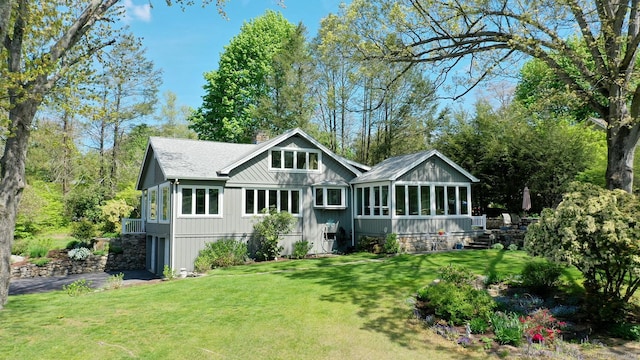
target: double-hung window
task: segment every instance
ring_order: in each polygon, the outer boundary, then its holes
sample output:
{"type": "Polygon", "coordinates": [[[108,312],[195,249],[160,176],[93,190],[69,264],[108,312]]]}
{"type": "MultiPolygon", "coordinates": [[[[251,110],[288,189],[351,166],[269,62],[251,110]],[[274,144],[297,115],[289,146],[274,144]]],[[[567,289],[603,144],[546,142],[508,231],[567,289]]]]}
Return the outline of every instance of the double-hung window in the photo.
{"type": "Polygon", "coordinates": [[[389,216],[389,204],[390,200],[389,195],[389,185],[373,185],[371,186],[358,187],[355,189],[356,195],[356,216],[389,216]]]}
{"type": "Polygon", "coordinates": [[[298,189],[252,189],[248,188],[244,190],[244,215],[256,215],[261,214],[267,209],[274,209],[279,212],[286,211],[294,215],[300,215],[300,209],[301,191],[298,189]]]}
{"type": "Polygon", "coordinates": [[[158,204],[159,212],[159,222],[167,223],[170,219],[171,210],[170,191],[169,183],[166,183],[159,186],[159,206],[158,204]]]}
{"type": "Polygon", "coordinates": [[[180,215],[185,216],[222,216],[222,187],[198,186],[179,186],[180,202],[180,215]]]}

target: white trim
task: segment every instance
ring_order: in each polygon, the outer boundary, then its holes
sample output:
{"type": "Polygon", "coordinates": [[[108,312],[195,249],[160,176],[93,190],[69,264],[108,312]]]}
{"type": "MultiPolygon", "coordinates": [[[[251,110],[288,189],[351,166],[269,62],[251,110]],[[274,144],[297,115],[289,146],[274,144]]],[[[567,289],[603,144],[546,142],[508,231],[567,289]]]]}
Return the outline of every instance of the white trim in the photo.
{"type": "Polygon", "coordinates": [[[242,217],[247,218],[247,217],[264,216],[265,214],[260,213],[260,209],[258,209],[258,191],[265,191],[265,206],[269,207],[269,191],[277,191],[276,200],[276,206],[278,211],[282,211],[281,196],[282,191],[287,191],[287,210],[291,215],[298,218],[303,217],[303,206],[302,202],[303,192],[303,188],[286,188],[278,187],[280,188],[258,187],[242,187],[242,217]],[[247,201],[246,194],[247,190],[252,190],[254,199],[253,204],[253,211],[248,214],[246,207],[247,201]],[[298,191],[298,213],[291,213],[291,206],[293,203],[292,198],[292,194],[294,191],[298,191]]]}
{"type": "Polygon", "coordinates": [[[322,171],[322,153],[319,149],[287,147],[274,147],[268,150],[268,165],[269,171],[300,173],[318,173],[322,171]],[[305,163],[307,167],[302,169],[297,168],[297,163],[298,153],[302,152],[305,152],[305,163]],[[285,168],[285,152],[293,152],[293,159],[292,168],[285,168]],[[280,163],[280,167],[273,167],[272,158],[272,153],[276,151],[281,153],[280,163]],[[310,169],[310,156],[311,152],[317,154],[317,169],[310,169]]]}
{"type": "Polygon", "coordinates": [[[158,222],[165,224],[170,222],[171,216],[171,193],[169,188],[170,184],[168,182],[158,185],[158,222]],[[168,213],[166,218],[163,218],[163,212],[165,204],[164,203],[165,200],[163,196],[163,190],[167,189],[167,199],[169,203],[167,206],[168,213]]]}
{"type": "MultiPolygon", "coordinates": [[[[469,217],[471,213],[471,187],[469,183],[422,182],[407,181],[399,181],[392,185],[392,218],[399,219],[419,219],[469,217]],[[408,187],[413,186],[418,186],[418,205],[419,209],[418,214],[405,214],[397,215],[396,190],[397,185],[405,188],[404,195],[404,210],[408,210],[409,204],[409,194],[408,187]],[[421,193],[424,187],[429,187],[430,197],[429,215],[422,215],[423,210],[421,193]],[[444,214],[437,214],[436,187],[442,187],[444,191],[444,197],[443,210],[444,214]],[[466,199],[467,203],[467,214],[461,214],[460,188],[467,188],[467,194],[466,199]],[[452,190],[455,197],[456,214],[448,214],[449,210],[449,195],[452,190]]],[[[368,215],[366,216],[359,216],[359,218],[369,218],[374,216],[368,215]]]]}
{"type": "Polygon", "coordinates": [[[147,216],[147,222],[152,223],[158,223],[159,213],[158,215],[159,206],[158,208],[159,203],[158,196],[158,186],[155,186],[148,188],[147,197],[147,205],[148,209],[147,216]],[[155,194],[155,218],[152,217],[152,203],[154,196],[151,194],[155,194]]]}
{"type": "Polygon", "coordinates": [[[346,191],[349,186],[319,185],[312,187],[312,195],[313,207],[317,209],[338,210],[342,210],[346,209],[347,205],[346,200],[346,191]],[[340,190],[340,204],[336,205],[332,205],[328,204],[328,190],[340,190]],[[316,190],[322,190],[322,204],[317,204],[316,190]]]}

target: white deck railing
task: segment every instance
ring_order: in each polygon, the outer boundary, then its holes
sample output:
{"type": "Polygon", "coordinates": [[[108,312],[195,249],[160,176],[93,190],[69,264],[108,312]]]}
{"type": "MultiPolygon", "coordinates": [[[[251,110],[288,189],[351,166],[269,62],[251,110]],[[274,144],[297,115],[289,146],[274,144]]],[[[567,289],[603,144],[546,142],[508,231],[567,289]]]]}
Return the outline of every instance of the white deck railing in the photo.
{"type": "Polygon", "coordinates": [[[472,228],[481,228],[482,230],[486,230],[487,217],[486,214],[485,215],[479,216],[472,216],[472,228]]]}
{"type": "Polygon", "coordinates": [[[138,219],[122,218],[122,229],[121,234],[136,234],[145,233],[145,223],[143,219],[138,219]]]}

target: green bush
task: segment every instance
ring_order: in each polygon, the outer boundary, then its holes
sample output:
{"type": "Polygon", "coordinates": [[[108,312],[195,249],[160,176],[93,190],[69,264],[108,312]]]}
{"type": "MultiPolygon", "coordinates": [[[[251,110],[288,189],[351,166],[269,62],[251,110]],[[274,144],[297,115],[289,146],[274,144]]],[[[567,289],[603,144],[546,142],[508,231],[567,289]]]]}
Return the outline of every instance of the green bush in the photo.
{"type": "Polygon", "coordinates": [[[124,275],[121,271],[120,273],[112,275],[107,279],[107,282],[106,289],[111,289],[111,290],[115,289],[119,289],[123,284],[124,279],[124,275]]]}
{"type": "Polygon", "coordinates": [[[94,223],[88,220],[80,220],[72,224],[71,234],[74,238],[82,240],[89,240],[96,236],[96,229],[94,223]]]}
{"type": "Polygon", "coordinates": [[[39,267],[45,266],[47,264],[52,260],[49,258],[43,257],[39,257],[41,258],[35,258],[30,260],[31,263],[39,267]]]}
{"type": "Polygon", "coordinates": [[[476,277],[470,270],[462,266],[450,264],[450,265],[439,268],[440,278],[441,280],[455,284],[459,286],[468,285],[472,285],[476,277]]]}
{"type": "Polygon", "coordinates": [[[246,261],[248,252],[247,249],[247,245],[243,242],[233,239],[222,239],[217,241],[206,243],[205,248],[200,251],[194,263],[196,270],[200,272],[205,272],[213,268],[221,267],[225,267],[242,264],[246,261]]]}
{"type": "Polygon", "coordinates": [[[27,252],[31,258],[36,258],[45,257],[52,248],[53,246],[53,239],[39,239],[37,240],[32,240],[29,244],[27,252]]]}
{"type": "Polygon", "coordinates": [[[373,253],[377,254],[381,252],[382,250],[383,239],[379,237],[369,236],[360,236],[356,247],[358,251],[373,253]]]}
{"type": "Polygon", "coordinates": [[[638,239],[640,235],[640,202],[637,197],[622,190],[607,190],[591,184],[573,183],[555,210],[549,209],[543,210],[539,222],[529,225],[525,238],[526,249],[530,255],[542,256],[552,261],[568,263],[579,269],[584,278],[583,285],[586,291],[585,302],[592,319],[602,323],[621,321],[628,303],[640,286],[640,279],[637,275],[640,271],[640,243],[638,239]]]}
{"type": "Polygon", "coordinates": [[[104,230],[108,232],[114,232],[120,228],[121,220],[123,218],[129,217],[134,208],[128,204],[124,199],[113,199],[108,201],[100,207],[101,213],[101,219],[105,222],[105,226],[104,230]]]}
{"type": "Polygon", "coordinates": [[[500,312],[496,312],[490,316],[491,324],[494,332],[495,340],[499,343],[505,345],[512,345],[517,347],[521,345],[524,333],[524,327],[517,314],[513,313],[509,314],[505,314],[500,312]]]}
{"type": "Polygon", "coordinates": [[[82,247],[80,248],[76,248],[69,250],[68,255],[69,258],[73,260],[78,260],[80,261],[85,260],[92,254],[90,250],[86,248],[82,247]]]}
{"type": "Polygon", "coordinates": [[[504,249],[504,245],[500,243],[496,243],[491,246],[492,249],[497,250],[502,250],[504,249]]]}
{"type": "Polygon", "coordinates": [[[400,244],[397,237],[397,234],[393,233],[391,233],[386,236],[385,242],[383,248],[385,253],[388,254],[396,254],[400,252],[400,244]]]}
{"type": "Polygon", "coordinates": [[[547,261],[548,260],[540,259],[542,260],[531,261],[525,264],[521,273],[522,285],[530,290],[530,291],[539,295],[546,295],[557,286],[562,270],[562,266],[559,264],[547,261]]]}
{"type": "Polygon", "coordinates": [[[24,255],[28,254],[29,242],[29,240],[23,239],[15,239],[12,245],[11,252],[12,255],[24,255]]]}
{"type": "Polygon", "coordinates": [[[176,271],[168,265],[165,264],[163,270],[163,275],[164,279],[168,280],[172,280],[176,279],[177,275],[178,275],[176,271]]]}
{"type": "Polygon", "coordinates": [[[296,241],[293,245],[292,258],[296,259],[300,259],[304,258],[312,247],[312,246],[308,241],[304,240],[296,241]]]}
{"type": "Polygon", "coordinates": [[[443,281],[439,283],[430,285],[419,290],[417,296],[419,303],[418,308],[426,314],[434,314],[439,317],[456,325],[460,325],[467,321],[478,317],[487,318],[495,306],[495,302],[486,291],[475,289],[468,285],[461,286],[453,283],[443,281]]]}
{"type": "Polygon", "coordinates": [[[615,337],[621,338],[627,340],[636,341],[640,341],[640,325],[636,324],[622,323],[623,324],[618,324],[614,326],[611,330],[611,334],[615,337]]]}
{"type": "Polygon", "coordinates": [[[86,279],[79,279],[68,285],[63,285],[63,290],[66,291],[69,296],[76,297],[88,293],[92,291],[91,286],[92,282],[87,282],[86,279]]]}
{"type": "Polygon", "coordinates": [[[76,248],[84,247],[86,248],[90,248],[93,246],[89,243],[91,242],[76,240],[78,239],[73,239],[75,240],[72,240],[67,243],[65,248],[68,250],[70,250],[76,248]]]}
{"type": "Polygon", "coordinates": [[[282,235],[289,233],[293,228],[296,219],[289,213],[284,211],[280,212],[272,208],[272,209],[262,211],[262,215],[254,225],[254,230],[257,242],[257,246],[256,255],[258,260],[272,260],[279,256],[283,249],[279,244],[282,235]]]}
{"type": "Polygon", "coordinates": [[[490,326],[489,323],[486,318],[482,317],[474,317],[476,318],[472,318],[469,322],[469,327],[472,333],[475,334],[482,334],[486,333],[490,326]]]}
{"type": "Polygon", "coordinates": [[[508,246],[508,250],[512,251],[516,251],[518,250],[518,246],[515,244],[511,244],[508,246]]]}

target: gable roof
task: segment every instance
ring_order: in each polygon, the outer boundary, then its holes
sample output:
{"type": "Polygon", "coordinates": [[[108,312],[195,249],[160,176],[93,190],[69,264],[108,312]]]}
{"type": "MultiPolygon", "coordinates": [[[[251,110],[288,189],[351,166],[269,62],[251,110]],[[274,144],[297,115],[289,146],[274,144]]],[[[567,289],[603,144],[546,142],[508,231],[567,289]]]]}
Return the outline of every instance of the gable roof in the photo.
{"type": "Polygon", "coordinates": [[[232,170],[281,142],[289,138],[297,135],[301,136],[327,155],[358,176],[364,171],[369,170],[368,166],[351,161],[337,155],[297,127],[261,144],[242,144],[186,139],[181,139],[158,137],[150,137],[138,178],[136,187],[139,191],[146,167],[145,165],[151,154],[156,159],[165,180],[174,179],[199,180],[226,180],[232,170]]]}
{"type": "Polygon", "coordinates": [[[357,164],[360,166],[354,166],[355,162],[349,161],[342,157],[337,155],[313,138],[300,129],[299,128],[295,128],[263,143],[256,145],[253,150],[243,155],[235,161],[231,162],[226,166],[219,170],[219,175],[228,175],[232,170],[255,157],[279,143],[287,139],[297,135],[312,143],[314,146],[349,170],[357,176],[361,175],[362,173],[361,169],[366,169],[367,165],[357,164]]]}
{"type": "Polygon", "coordinates": [[[472,182],[479,182],[479,180],[448,158],[436,150],[430,150],[421,152],[393,157],[385,160],[371,168],[371,170],[350,182],[354,184],[378,181],[394,181],[406,173],[432,157],[438,157],[466,177],[472,182]]]}

